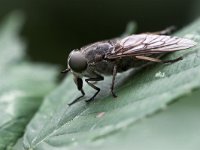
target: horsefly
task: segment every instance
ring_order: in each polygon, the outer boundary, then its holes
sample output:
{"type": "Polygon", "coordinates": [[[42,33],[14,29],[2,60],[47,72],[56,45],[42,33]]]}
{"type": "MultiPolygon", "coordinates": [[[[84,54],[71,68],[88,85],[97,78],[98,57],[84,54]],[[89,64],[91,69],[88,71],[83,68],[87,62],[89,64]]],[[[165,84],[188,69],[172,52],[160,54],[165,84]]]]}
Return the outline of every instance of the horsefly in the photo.
{"type": "Polygon", "coordinates": [[[78,89],[82,94],[68,105],[72,105],[85,95],[83,88],[83,82],[82,78],[86,76],[85,82],[94,89],[97,91],[94,94],[90,99],[86,100],[88,102],[94,99],[100,91],[100,88],[96,86],[93,82],[101,81],[104,80],[103,75],[112,75],[112,83],[110,89],[113,97],[117,97],[114,91],[115,79],[117,73],[120,73],[132,68],[137,68],[143,66],[149,62],[164,63],[172,63],[178,61],[182,59],[182,57],[177,58],[172,60],[163,60],[159,59],[162,55],[170,52],[182,50],[187,49],[196,45],[196,42],[188,39],[171,36],[165,35],[172,31],[168,28],[162,31],[151,33],[147,33],[135,34],[125,37],[112,39],[94,43],[72,51],[69,55],[68,60],[68,68],[61,72],[63,73],[72,72],[74,77],[74,81],[78,89]]]}

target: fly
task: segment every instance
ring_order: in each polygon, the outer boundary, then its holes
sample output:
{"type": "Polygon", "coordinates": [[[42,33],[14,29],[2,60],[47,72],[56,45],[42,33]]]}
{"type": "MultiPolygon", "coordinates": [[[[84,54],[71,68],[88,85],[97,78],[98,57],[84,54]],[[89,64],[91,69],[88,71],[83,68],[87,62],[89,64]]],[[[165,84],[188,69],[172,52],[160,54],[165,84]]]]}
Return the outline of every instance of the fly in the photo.
{"type": "Polygon", "coordinates": [[[169,28],[159,32],[149,33],[134,34],[126,37],[112,39],[94,43],[83,47],[79,49],[76,49],[71,52],[68,57],[68,68],[61,72],[66,74],[69,70],[73,74],[74,80],[78,90],[83,94],[78,97],[72,102],[68,105],[72,105],[85,95],[83,88],[83,82],[82,78],[86,76],[85,82],[94,89],[96,90],[93,96],[86,101],[88,102],[94,99],[100,91],[100,88],[92,83],[104,80],[103,75],[112,75],[112,83],[110,89],[111,93],[113,97],[117,97],[114,91],[115,82],[115,78],[118,73],[123,72],[129,69],[141,67],[149,62],[164,63],[172,63],[178,61],[182,59],[182,57],[177,58],[172,60],[162,60],[158,58],[161,56],[169,52],[177,51],[187,49],[196,45],[196,42],[188,39],[166,35],[172,30],[169,28]]]}

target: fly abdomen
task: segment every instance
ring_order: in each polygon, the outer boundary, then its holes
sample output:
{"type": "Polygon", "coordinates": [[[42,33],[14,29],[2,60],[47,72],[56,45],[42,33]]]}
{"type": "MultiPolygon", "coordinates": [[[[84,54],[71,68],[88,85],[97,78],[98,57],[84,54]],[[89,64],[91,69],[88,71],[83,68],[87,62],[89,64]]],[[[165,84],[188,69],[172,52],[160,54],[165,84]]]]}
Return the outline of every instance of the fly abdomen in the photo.
{"type": "Polygon", "coordinates": [[[103,61],[96,63],[95,67],[95,71],[99,72],[101,74],[108,75],[112,75],[113,73],[113,69],[116,64],[117,66],[117,72],[123,72],[128,70],[132,68],[137,68],[142,66],[146,64],[147,64],[147,62],[140,60],[138,60],[132,57],[129,57],[125,58],[112,61],[103,60],[103,61]]]}
{"type": "Polygon", "coordinates": [[[136,58],[131,57],[127,57],[127,58],[120,59],[118,63],[117,64],[117,71],[119,72],[123,72],[128,70],[132,68],[137,68],[141,67],[147,63],[147,62],[135,59],[136,58]]]}

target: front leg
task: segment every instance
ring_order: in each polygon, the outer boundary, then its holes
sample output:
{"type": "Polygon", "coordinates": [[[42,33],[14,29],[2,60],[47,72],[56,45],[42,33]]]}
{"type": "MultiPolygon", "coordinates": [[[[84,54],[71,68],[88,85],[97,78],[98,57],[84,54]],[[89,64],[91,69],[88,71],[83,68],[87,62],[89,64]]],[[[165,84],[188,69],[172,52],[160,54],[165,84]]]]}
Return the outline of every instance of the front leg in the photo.
{"type": "Polygon", "coordinates": [[[99,81],[104,80],[104,77],[98,74],[97,73],[95,78],[91,78],[85,79],[86,83],[90,86],[97,91],[90,99],[86,100],[86,102],[89,102],[93,100],[97,95],[100,91],[100,88],[91,83],[90,81],[99,81]]]}
{"type": "Polygon", "coordinates": [[[76,85],[78,90],[81,91],[82,95],[78,97],[70,103],[68,104],[69,106],[79,101],[81,97],[82,98],[85,94],[85,93],[82,88],[83,86],[83,82],[81,78],[77,77],[74,75],[74,81],[76,85]]]}

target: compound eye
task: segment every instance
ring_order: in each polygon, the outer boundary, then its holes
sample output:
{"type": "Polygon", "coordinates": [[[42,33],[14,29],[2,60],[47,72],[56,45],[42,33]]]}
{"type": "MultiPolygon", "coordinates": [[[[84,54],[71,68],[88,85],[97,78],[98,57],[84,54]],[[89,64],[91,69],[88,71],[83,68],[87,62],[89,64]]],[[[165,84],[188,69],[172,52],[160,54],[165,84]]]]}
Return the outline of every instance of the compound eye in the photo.
{"type": "Polygon", "coordinates": [[[76,51],[72,53],[71,54],[69,60],[69,65],[72,70],[76,72],[80,73],[87,69],[87,61],[86,59],[81,52],[77,51],[76,51]]]}

